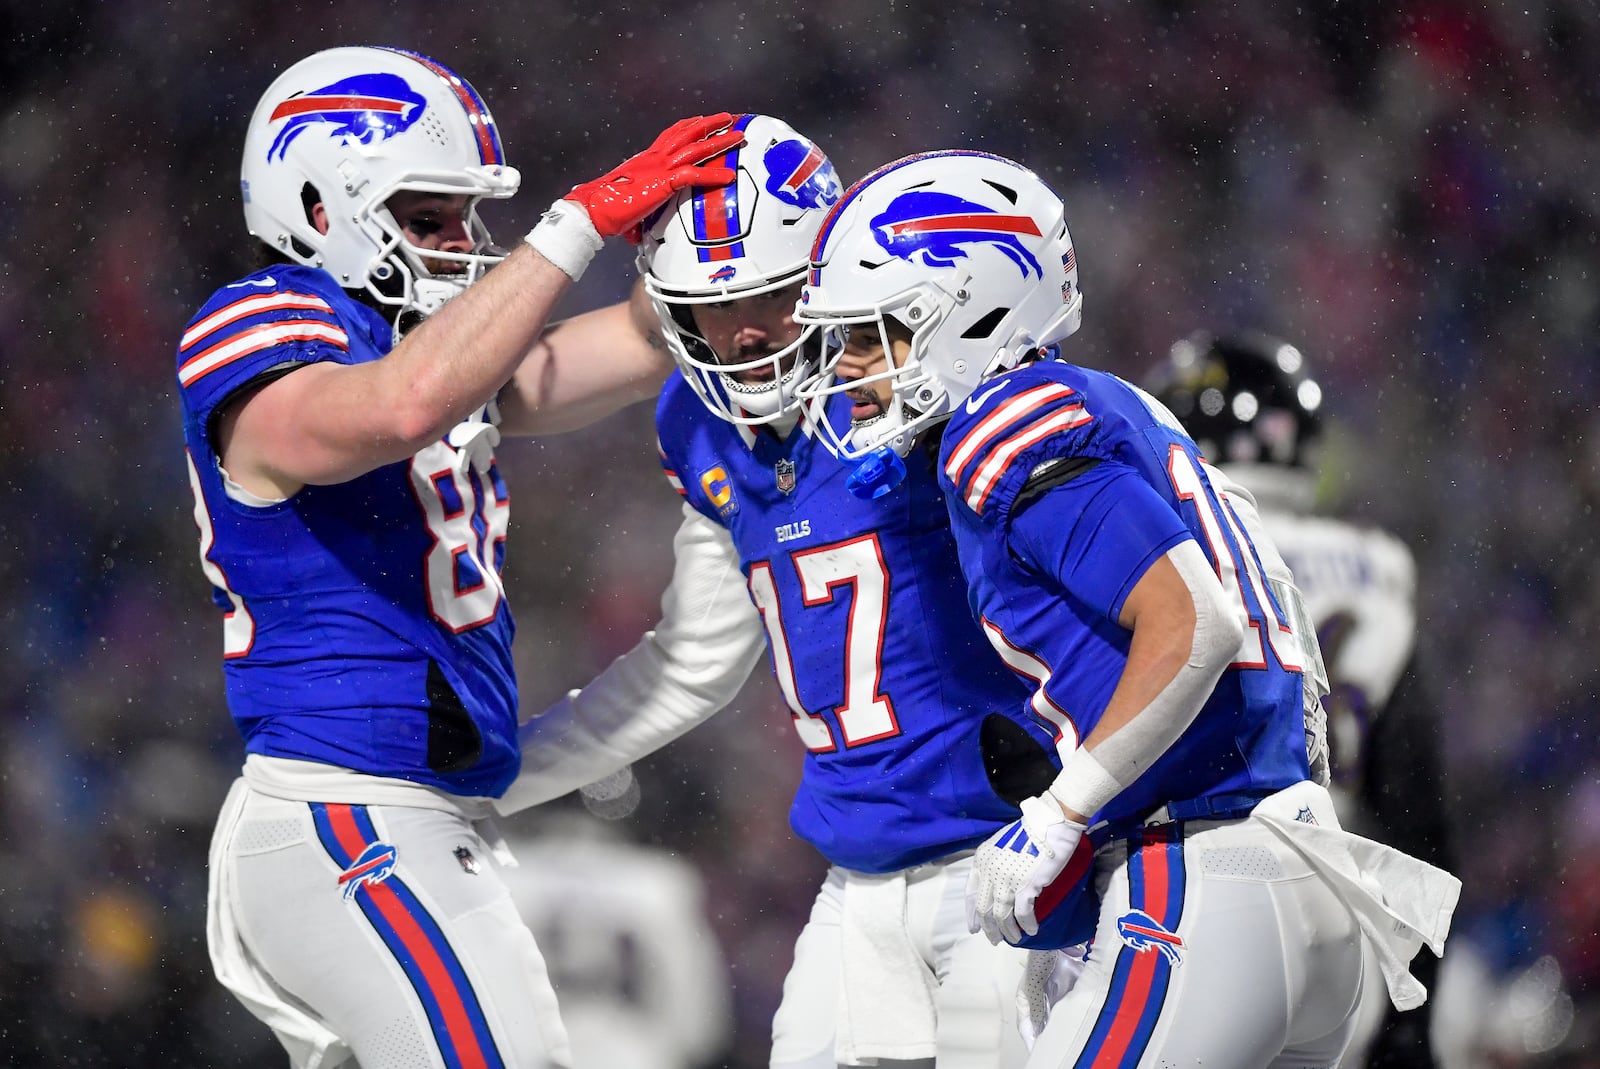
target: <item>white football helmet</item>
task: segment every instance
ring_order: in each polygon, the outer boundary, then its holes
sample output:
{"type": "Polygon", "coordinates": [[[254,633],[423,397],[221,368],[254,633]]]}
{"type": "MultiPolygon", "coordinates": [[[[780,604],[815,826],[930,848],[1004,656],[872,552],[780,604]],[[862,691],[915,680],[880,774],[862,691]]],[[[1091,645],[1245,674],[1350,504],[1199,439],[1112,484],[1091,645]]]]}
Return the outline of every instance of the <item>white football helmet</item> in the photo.
{"type": "Polygon", "coordinates": [[[1009,369],[1071,335],[1081,324],[1082,302],[1075,256],[1060,198],[1030,170],[1002,157],[979,152],[952,150],[913,155],[881,167],[850,188],[825,222],[813,249],[811,270],[796,318],[837,336],[843,331],[876,330],[889,366],[866,380],[838,381],[833,373],[842,349],[832,343],[819,372],[798,388],[825,445],[842,459],[857,459],[886,447],[904,457],[921,431],[947,418],[985,379],[1009,369]],[[891,381],[894,395],[885,413],[839,434],[824,416],[828,397],[868,382],[891,381]],[[890,320],[910,336],[910,351],[897,362],[890,340],[890,320]]]}
{"type": "Polygon", "coordinates": [[[803,281],[812,243],[827,211],[840,197],[842,186],[830,161],[815,144],[775,117],[740,115],[733,126],[745,132],[745,143],[727,155],[726,164],[737,172],[735,183],[723,188],[685,190],[667,204],[647,228],[638,253],[638,264],[669,349],[687,382],[713,414],[736,424],[763,425],[799,409],[793,387],[814,372],[820,351],[809,328],[778,350],[742,362],[724,363],[699,331],[693,315],[694,307],[772,293],[803,281]],[[740,382],[736,375],[761,372],[756,382],[740,382]]]}
{"type": "Polygon", "coordinates": [[[250,233],[290,260],[328,270],[345,289],[364,290],[398,316],[409,309],[427,316],[503,258],[476,213],[479,198],[508,198],[518,190],[520,173],[507,165],[498,131],[486,104],[467,81],[427,56],[399,49],[361,46],[325,49],[293,65],[273,82],[257,105],[246,136],[241,173],[245,218],[250,233]],[[419,250],[408,244],[385,202],[399,190],[469,196],[466,224],[475,245],[471,253],[419,250]],[[319,200],[327,207],[328,233],[320,233],[310,219],[310,208],[319,200]]]}

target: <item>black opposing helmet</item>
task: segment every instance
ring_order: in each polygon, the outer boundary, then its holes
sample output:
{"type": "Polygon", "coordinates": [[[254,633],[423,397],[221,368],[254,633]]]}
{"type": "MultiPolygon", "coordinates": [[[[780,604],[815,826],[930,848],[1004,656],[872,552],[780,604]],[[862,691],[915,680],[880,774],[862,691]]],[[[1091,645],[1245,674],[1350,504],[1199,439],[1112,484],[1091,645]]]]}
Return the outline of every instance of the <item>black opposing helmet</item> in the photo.
{"type": "Polygon", "coordinates": [[[1219,337],[1200,331],[1173,344],[1166,362],[1149,375],[1145,387],[1174,413],[1211,463],[1221,466],[1247,464],[1280,466],[1315,473],[1321,430],[1321,387],[1308,374],[1305,358],[1297,348],[1271,335],[1248,331],[1219,337]]]}

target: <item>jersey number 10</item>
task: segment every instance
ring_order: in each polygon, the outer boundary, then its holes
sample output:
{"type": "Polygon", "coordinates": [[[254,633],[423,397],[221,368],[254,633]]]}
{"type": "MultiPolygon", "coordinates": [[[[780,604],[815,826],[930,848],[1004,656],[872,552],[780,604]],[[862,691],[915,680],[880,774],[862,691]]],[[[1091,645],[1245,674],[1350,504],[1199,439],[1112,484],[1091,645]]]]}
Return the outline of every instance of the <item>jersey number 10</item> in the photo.
{"type": "Polygon", "coordinates": [[[1254,546],[1231,507],[1217,507],[1192,456],[1182,448],[1174,445],[1169,452],[1168,472],[1178,498],[1189,502],[1194,508],[1224,589],[1240,599],[1250,623],[1231,667],[1240,668],[1264,668],[1267,664],[1263,640],[1271,648],[1281,666],[1289,672],[1304,672],[1305,662],[1298,639],[1272,600],[1263,567],[1254,546]],[[1251,613],[1240,578],[1241,572],[1261,610],[1251,613]],[[1223,532],[1224,524],[1239,552],[1236,556],[1223,532]]]}

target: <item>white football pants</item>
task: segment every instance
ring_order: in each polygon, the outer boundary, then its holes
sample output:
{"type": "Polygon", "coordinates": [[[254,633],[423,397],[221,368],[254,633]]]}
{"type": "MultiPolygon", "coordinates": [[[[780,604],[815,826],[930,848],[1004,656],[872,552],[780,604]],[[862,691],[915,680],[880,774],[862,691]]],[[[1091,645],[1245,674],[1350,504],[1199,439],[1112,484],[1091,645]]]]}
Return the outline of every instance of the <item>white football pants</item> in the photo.
{"type": "Polygon", "coordinates": [[[1016,1025],[1016,994],[1028,953],[968,932],[963,904],[972,855],[967,854],[880,877],[831,867],[796,944],[794,963],[784,982],[782,1000],[773,1023],[772,1069],[831,1069],[838,1064],[953,1069],[1018,1069],[1028,1054],[1016,1025]],[[841,1011],[847,1021],[841,1034],[841,1011]]]}
{"type": "Polygon", "coordinates": [[[516,910],[485,844],[462,816],[432,809],[286,801],[258,793],[241,780],[235,783],[222,809],[211,847],[208,943],[219,978],[282,1042],[295,1069],[330,1069],[354,1057],[363,1069],[453,1069],[470,1066],[536,1069],[570,1065],[568,1043],[542,957],[516,910]]]}
{"type": "Polygon", "coordinates": [[[1245,820],[1222,823],[1201,821],[1155,825],[1137,839],[1103,846],[1095,861],[1103,908],[1087,965],[1072,990],[1056,1005],[1027,1065],[1029,1069],[1165,1069],[1188,1066],[1235,1069],[1324,1069],[1337,1065],[1355,1027],[1363,976],[1362,934],[1353,913],[1296,852],[1261,822],[1245,820]]]}

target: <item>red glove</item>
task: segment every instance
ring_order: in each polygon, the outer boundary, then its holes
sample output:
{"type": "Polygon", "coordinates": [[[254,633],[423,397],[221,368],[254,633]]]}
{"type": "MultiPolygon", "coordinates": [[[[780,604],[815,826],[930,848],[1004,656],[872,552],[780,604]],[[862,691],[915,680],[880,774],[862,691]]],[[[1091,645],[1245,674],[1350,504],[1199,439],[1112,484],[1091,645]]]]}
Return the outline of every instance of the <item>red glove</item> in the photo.
{"type": "Polygon", "coordinates": [[[577,186],[563,198],[583,207],[602,239],[627,234],[630,241],[639,242],[638,224],[679,190],[689,186],[720,187],[733,182],[736,176],[730,167],[706,163],[743,143],[743,132],[729,128],[733,118],[728,112],[714,115],[683,119],[666,129],[649,148],[629,159],[604,176],[577,186]]]}

